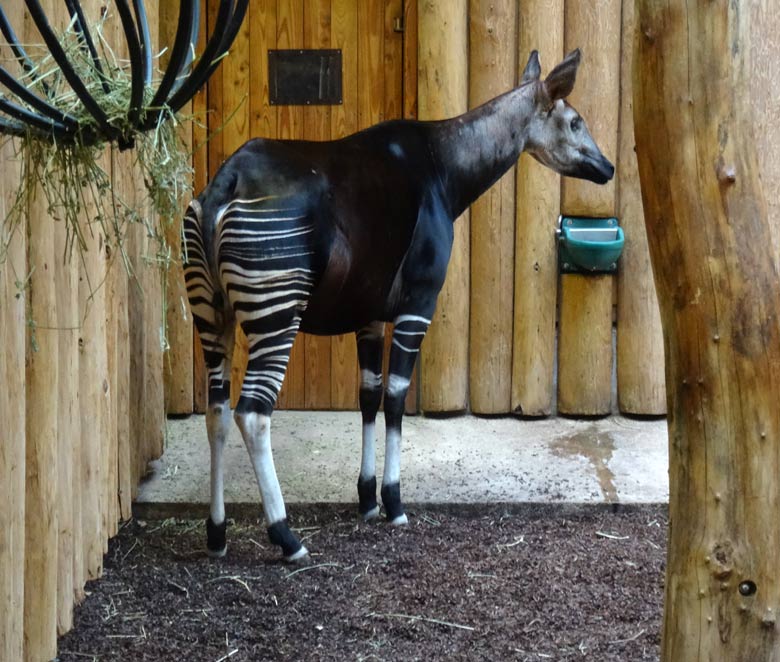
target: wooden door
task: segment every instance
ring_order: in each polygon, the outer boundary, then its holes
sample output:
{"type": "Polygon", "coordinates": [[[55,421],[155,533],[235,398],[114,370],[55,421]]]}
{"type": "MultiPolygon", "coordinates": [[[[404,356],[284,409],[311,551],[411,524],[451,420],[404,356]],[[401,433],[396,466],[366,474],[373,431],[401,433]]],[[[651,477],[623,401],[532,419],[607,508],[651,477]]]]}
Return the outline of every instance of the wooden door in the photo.
{"type": "MultiPolygon", "coordinates": [[[[202,187],[226,158],[253,136],[321,140],[335,139],[388,119],[416,116],[416,0],[260,0],[250,3],[248,14],[229,55],[209,82],[207,89],[198,101],[207,114],[200,117],[202,140],[207,130],[211,137],[204,148],[195,154],[196,181],[202,187]],[[276,106],[269,102],[268,49],[342,49],[343,104],[327,106],[276,106]]],[[[309,409],[357,409],[358,403],[359,374],[354,334],[323,338],[299,333],[292,352],[284,385],[279,397],[278,408],[309,409]]],[[[237,402],[247,357],[246,337],[238,330],[232,370],[232,401],[237,402]]],[[[195,353],[197,382],[196,407],[205,408],[202,355],[198,347],[195,353]]],[[[214,21],[218,1],[208,0],[205,32],[214,21]]],[[[409,402],[414,409],[417,389],[413,387],[409,402]]]]}

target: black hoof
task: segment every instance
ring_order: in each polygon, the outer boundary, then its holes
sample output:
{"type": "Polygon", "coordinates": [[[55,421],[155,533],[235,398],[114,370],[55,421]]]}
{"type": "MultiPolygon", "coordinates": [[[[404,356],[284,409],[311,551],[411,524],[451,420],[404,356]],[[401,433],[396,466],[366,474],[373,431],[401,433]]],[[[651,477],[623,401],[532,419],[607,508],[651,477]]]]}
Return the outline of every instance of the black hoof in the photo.
{"type": "Polygon", "coordinates": [[[385,511],[386,517],[389,523],[393,525],[402,525],[408,523],[407,515],[405,515],[400,496],[400,483],[393,483],[395,484],[383,485],[381,491],[381,496],[385,511]]]}
{"type": "Polygon", "coordinates": [[[226,552],[226,534],[227,522],[226,518],[221,524],[215,524],[210,517],[206,520],[207,536],[207,551],[209,556],[216,558],[223,557],[226,552]]]}
{"type": "Polygon", "coordinates": [[[379,513],[379,509],[376,497],[376,477],[368,479],[359,478],[357,486],[359,499],[359,511],[364,520],[369,520],[377,517],[379,513]]]}
{"type": "Polygon", "coordinates": [[[290,530],[286,518],[273,524],[267,528],[269,540],[273,544],[281,547],[285,562],[292,562],[300,560],[308,555],[308,551],[290,530]]]}

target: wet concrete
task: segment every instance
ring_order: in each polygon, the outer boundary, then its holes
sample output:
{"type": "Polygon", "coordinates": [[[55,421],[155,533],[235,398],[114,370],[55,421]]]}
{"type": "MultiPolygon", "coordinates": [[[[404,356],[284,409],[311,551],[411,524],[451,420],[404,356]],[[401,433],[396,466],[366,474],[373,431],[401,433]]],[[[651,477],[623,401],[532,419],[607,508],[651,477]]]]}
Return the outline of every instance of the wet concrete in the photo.
{"type": "MultiPolygon", "coordinates": [[[[468,416],[445,418],[405,417],[402,453],[402,496],[407,503],[423,504],[462,503],[655,503],[668,501],[667,452],[667,430],[665,420],[637,420],[616,416],[595,420],[549,419],[529,421],[511,417],[487,418],[468,416]]],[[[360,458],[360,414],[355,412],[324,412],[277,411],[272,418],[272,440],[277,471],[287,503],[354,503],[360,458]]],[[[209,456],[204,416],[194,416],[168,422],[166,454],[152,465],[152,473],[139,489],[138,504],[143,508],[177,506],[183,511],[209,502],[209,456]]],[[[226,504],[260,504],[254,475],[238,430],[234,425],[226,450],[226,504]]],[[[377,469],[381,476],[384,443],[377,443],[377,469]]],[[[376,425],[380,441],[385,439],[381,416],[376,425]]]]}

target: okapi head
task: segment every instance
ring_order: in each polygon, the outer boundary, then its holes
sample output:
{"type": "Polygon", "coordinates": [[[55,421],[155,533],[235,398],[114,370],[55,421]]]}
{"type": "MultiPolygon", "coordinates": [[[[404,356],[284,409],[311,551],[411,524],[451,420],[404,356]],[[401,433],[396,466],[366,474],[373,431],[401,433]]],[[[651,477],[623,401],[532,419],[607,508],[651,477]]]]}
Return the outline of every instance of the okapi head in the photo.
{"type": "Polygon", "coordinates": [[[533,50],[523,73],[522,84],[534,85],[534,95],[536,110],[529,123],[526,149],[536,160],[562,175],[590,180],[598,184],[604,184],[614,176],[614,166],[601,152],[590,134],[584,121],[574,107],[564,100],[572,92],[581,58],[580,50],[576,49],[570,53],[549,74],[546,79],[542,80],[538,52],[533,50]]]}

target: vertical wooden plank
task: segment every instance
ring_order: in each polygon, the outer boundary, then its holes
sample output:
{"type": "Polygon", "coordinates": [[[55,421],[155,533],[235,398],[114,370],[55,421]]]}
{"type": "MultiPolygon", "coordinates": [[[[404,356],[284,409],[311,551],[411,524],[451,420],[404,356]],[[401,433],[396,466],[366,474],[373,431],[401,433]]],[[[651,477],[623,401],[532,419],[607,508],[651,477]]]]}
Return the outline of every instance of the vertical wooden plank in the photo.
{"type": "MultiPolygon", "coordinates": [[[[471,305],[469,347],[469,395],[471,411],[480,414],[508,413],[510,409],[512,358],[515,198],[515,169],[511,168],[503,177],[471,206],[471,305]]],[[[512,88],[517,77],[517,3],[511,0],[470,0],[469,106],[473,108],[512,88]]]]}
{"type": "Polygon", "coordinates": [[[28,254],[30,331],[28,337],[26,383],[26,460],[25,511],[24,656],[26,660],[48,660],[56,655],[57,603],[57,478],[58,358],[57,307],[55,273],[56,252],[51,218],[43,192],[38,190],[28,206],[29,239],[28,254]]]}
{"type": "MultiPolygon", "coordinates": [[[[163,281],[165,274],[161,264],[154,259],[159,248],[155,240],[147,239],[147,255],[152,258],[146,268],[146,280],[144,284],[145,322],[149,331],[146,336],[147,345],[146,384],[146,432],[150,447],[150,455],[148,459],[155,459],[161,456],[164,450],[165,426],[164,370],[163,359],[164,348],[163,343],[164,334],[163,323],[163,281]]],[[[159,36],[157,12],[151,12],[149,23],[151,42],[159,45],[159,36]]],[[[144,197],[148,208],[147,215],[159,227],[159,219],[148,203],[148,198],[144,197]]],[[[139,177],[135,181],[137,186],[143,188],[143,178],[139,177]]]]}
{"type": "MultiPolygon", "coordinates": [[[[556,220],[560,211],[560,176],[537,163],[529,155],[522,155],[517,170],[514,305],[511,410],[523,415],[538,416],[551,414],[553,400],[558,271],[557,266],[557,245],[554,232],[556,220]]],[[[564,16],[564,0],[530,0],[519,5],[518,69],[522,70],[532,50],[539,50],[543,70],[548,71],[563,58],[564,16]]]]}
{"type": "MultiPolygon", "coordinates": [[[[421,406],[424,411],[438,412],[463,410],[466,406],[468,375],[469,275],[469,215],[467,211],[455,223],[455,238],[446,281],[438,300],[437,312],[421,349],[421,406]]],[[[419,34],[418,99],[420,119],[429,120],[456,116],[466,111],[468,100],[467,65],[468,59],[468,0],[430,0],[419,5],[419,34]]]]}
{"type": "MultiPolygon", "coordinates": [[[[305,405],[305,337],[300,333],[294,342],[284,382],[278,401],[279,408],[302,409],[305,405]]],[[[303,23],[304,5],[303,0],[278,0],[277,9],[277,49],[304,48],[304,38],[303,23]]],[[[277,109],[277,137],[282,139],[301,138],[303,125],[303,108],[291,106],[282,106],[277,109]]]]}
{"type": "Polygon", "coordinates": [[[666,411],[666,403],[663,340],[659,308],[655,290],[645,227],[635,149],[632,98],[633,94],[632,77],[633,42],[635,25],[633,0],[623,0],[622,15],[622,45],[620,83],[620,108],[619,147],[617,173],[618,201],[618,216],[627,238],[618,273],[617,326],[617,372],[618,406],[622,413],[645,415],[663,415],[666,411]]]}
{"type": "MultiPolygon", "coordinates": [[[[10,241],[4,261],[0,261],[0,348],[0,380],[9,387],[0,390],[0,420],[3,424],[0,439],[0,516],[0,660],[23,660],[24,640],[23,631],[25,563],[25,447],[26,409],[25,404],[26,382],[25,370],[26,296],[17,284],[17,280],[23,280],[27,273],[26,246],[27,230],[23,223],[10,239],[7,235],[8,228],[0,224],[0,242],[10,241]]],[[[19,166],[13,160],[14,146],[7,141],[0,149],[0,213],[4,219],[15,197],[19,179],[19,166]]],[[[17,4],[7,9],[7,15],[14,27],[22,24],[22,6],[17,4]]],[[[3,46],[0,51],[4,57],[11,53],[3,46]]]]}
{"type": "MultiPolygon", "coordinates": [[[[612,316],[611,306],[601,299],[608,298],[611,304],[613,283],[611,276],[564,275],[561,279],[561,314],[559,340],[559,409],[560,413],[588,415],[608,414],[611,410],[612,316]]],[[[565,42],[567,52],[582,45],[584,56],[575,88],[569,100],[586,118],[592,135],[605,155],[614,160],[617,150],[617,131],[619,102],[621,2],[617,0],[607,0],[599,3],[566,3],[565,42]]],[[[610,216],[615,214],[615,180],[601,187],[585,180],[565,178],[562,184],[562,210],[564,214],[577,215],[610,216]]]]}
{"type": "MultiPolygon", "coordinates": [[[[112,393],[116,403],[115,409],[117,441],[117,456],[116,460],[117,474],[118,515],[123,521],[132,517],[132,494],[133,490],[131,460],[131,451],[134,441],[131,437],[130,404],[131,385],[130,356],[130,323],[128,297],[132,294],[128,289],[128,280],[125,266],[121,256],[116,254],[111,276],[112,295],[117,301],[116,315],[115,356],[115,379],[112,393]]],[[[126,200],[129,183],[125,174],[131,171],[131,154],[118,152],[115,155],[115,177],[114,184],[118,195],[126,200]]]]}
{"type": "Polygon", "coordinates": [[[84,216],[83,227],[87,248],[82,259],[79,278],[79,307],[81,319],[79,374],[81,437],[81,454],[82,530],[86,579],[98,578],[102,572],[104,483],[105,454],[103,433],[106,428],[103,386],[107,371],[105,310],[105,288],[101,286],[104,274],[103,246],[98,227],[86,221],[94,217],[94,209],[87,209],[84,216]]]}
{"type": "MultiPolygon", "coordinates": [[[[250,49],[250,24],[252,13],[245,19],[230,49],[229,57],[225,58],[220,66],[222,70],[222,92],[223,144],[225,159],[233,154],[250,136],[250,105],[249,101],[250,85],[249,75],[250,65],[249,59],[250,49]]],[[[242,330],[237,328],[233,356],[231,379],[231,400],[234,408],[238,401],[245,371],[248,354],[248,344],[242,330]]]]}
{"type": "MultiPolygon", "coordinates": [[[[165,410],[169,414],[190,414],[193,410],[193,345],[192,341],[193,327],[186,299],[186,287],[184,282],[181,249],[181,227],[184,209],[174,219],[165,219],[165,232],[167,243],[171,250],[171,258],[172,262],[167,274],[166,287],[166,329],[168,348],[164,355],[165,410]]],[[[169,47],[161,58],[161,66],[165,67],[174,42],[179,14],[179,3],[160,3],[158,15],[161,48],[169,47]]],[[[192,148],[191,140],[192,134],[188,127],[182,127],[182,134],[188,149],[192,148]]],[[[192,111],[191,101],[180,110],[185,115],[189,115],[192,111]]]]}
{"type": "MultiPolygon", "coordinates": [[[[331,48],[342,49],[342,81],[343,103],[332,107],[331,116],[331,135],[334,140],[355,132],[358,128],[358,58],[358,4],[350,0],[332,0],[332,11],[331,48]]],[[[356,409],[358,405],[358,369],[355,334],[346,334],[331,338],[331,379],[332,409],[356,409]]]]}
{"type": "Polygon", "coordinates": [[[754,133],[758,138],[756,148],[768,210],[770,228],[776,262],[780,261],[780,151],[778,147],[780,143],[780,83],[778,52],[780,48],[780,14],[771,0],[750,3],[750,18],[754,31],[754,37],[750,40],[751,58],[750,95],[754,110],[753,117],[754,133]]]}
{"type": "MultiPolygon", "coordinates": [[[[416,119],[418,114],[417,101],[418,32],[418,5],[417,0],[404,0],[404,13],[402,93],[402,118],[416,119]]],[[[418,359],[406,398],[405,409],[407,414],[417,413],[419,406],[419,390],[420,360],[418,359]]]]}
{"type": "MultiPolygon", "coordinates": [[[[199,194],[205,187],[208,181],[209,173],[209,149],[207,141],[209,119],[207,115],[210,84],[207,84],[196,93],[192,101],[192,109],[193,115],[192,132],[194,182],[194,191],[195,195],[199,194]]],[[[193,324],[193,409],[195,413],[204,413],[207,405],[207,378],[204,359],[197,332],[193,324]]],[[[207,24],[208,8],[201,2],[201,14],[197,53],[202,53],[207,36],[207,24]]]]}
{"type": "MultiPolygon", "coordinates": [[[[313,409],[331,409],[331,338],[304,334],[305,356],[305,407],[313,409]]],[[[310,0],[304,4],[303,24],[304,30],[304,48],[327,48],[330,43],[331,19],[331,0],[310,0]]],[[[310,140],[329,140],[331,135],[331,115],[329,106],[311,106],[303,108],[303,138],[310,140]]]]}
{"type": "MultiPolygon", "coordinates": [[[[27,301],[26,375],[25,404],[26,410],[25,489],[13,497],[25,499],[24,590],[24,661],[48,660],[56,655],[57,615],[58,521],[58,439],[57,435],[58,409],[59,336],[58,332],[56,274],[57,251],[52,220],[44,192],[37,186],[26,207],[28,228],[27,262],[21,273],[28,276],[27,301]]],[[[31,21],[26,20],[18,29],[26,43],[35,43],[41,39],[31,21]]],[[[52,1],[43,4],[44,10],[53,8],[52,1]]]]}

